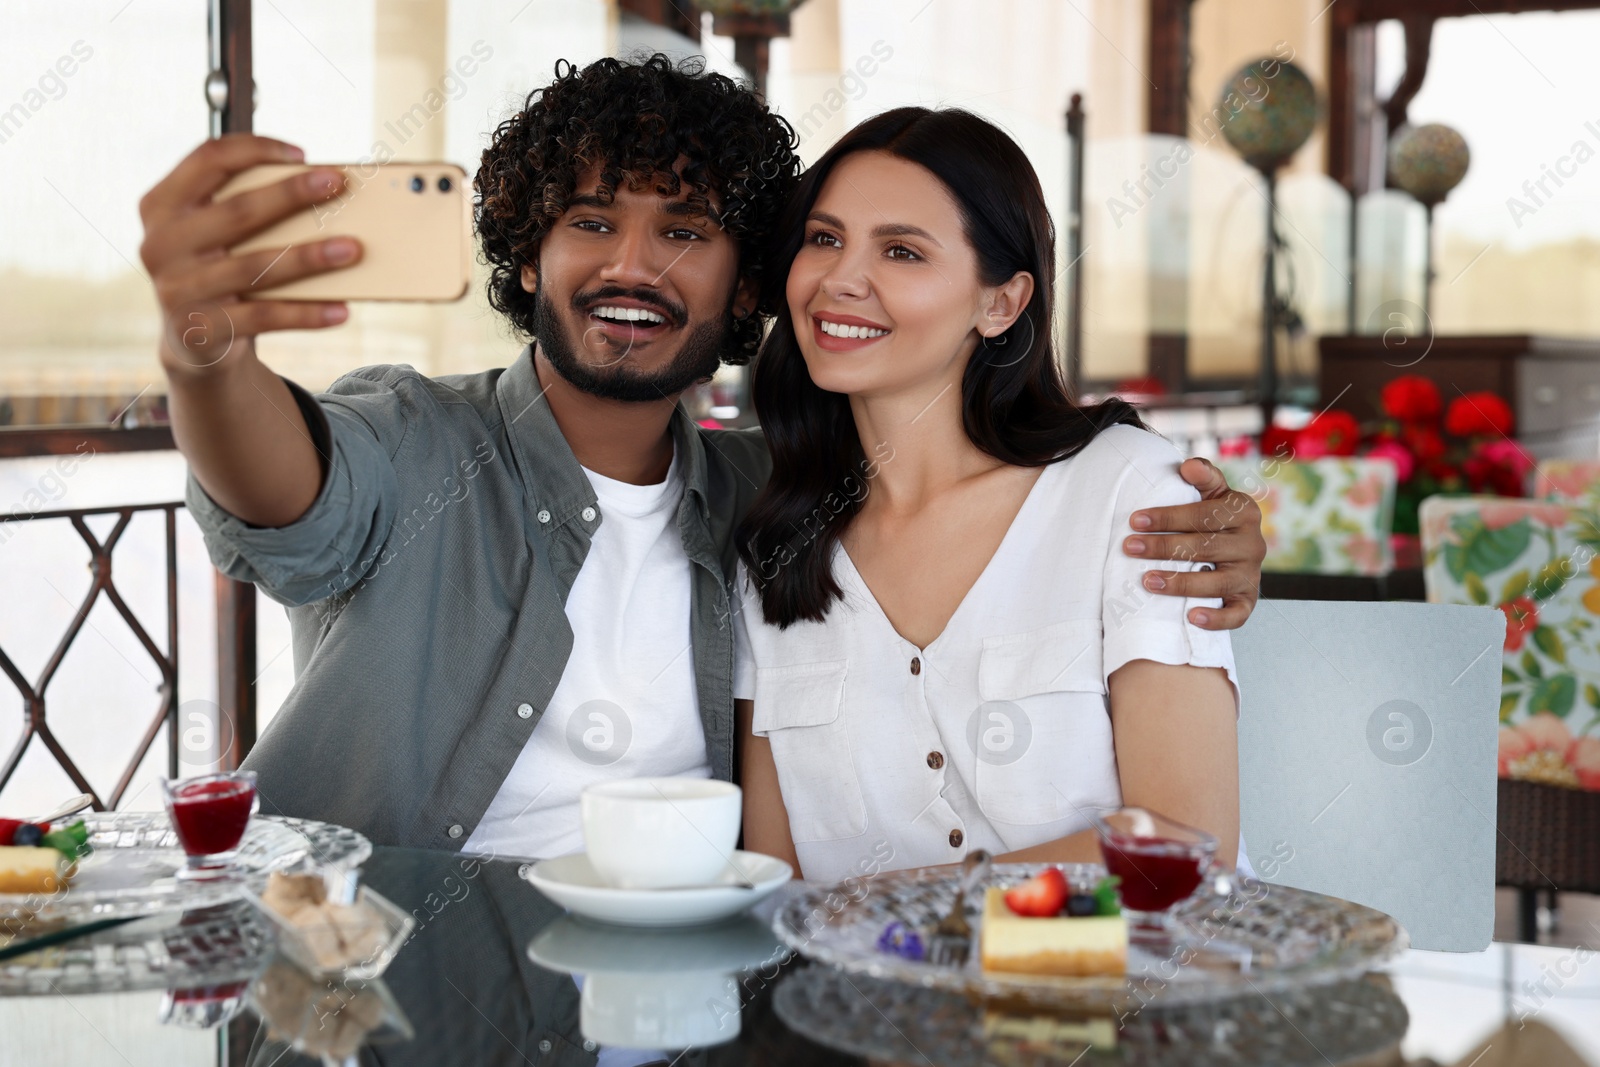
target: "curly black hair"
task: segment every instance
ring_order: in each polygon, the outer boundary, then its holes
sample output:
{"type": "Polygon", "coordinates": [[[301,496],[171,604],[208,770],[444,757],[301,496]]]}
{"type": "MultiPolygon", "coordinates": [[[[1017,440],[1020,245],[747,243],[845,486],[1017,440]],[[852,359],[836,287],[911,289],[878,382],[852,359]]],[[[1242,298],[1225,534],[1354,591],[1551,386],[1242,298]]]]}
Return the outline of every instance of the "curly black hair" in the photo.
{"type": "Polygon", "coordinates": [[[748,362],[776,296],[761,285],[766,256],[782,208],[798,181],[797,138],[791,126],[751,91],[723,75],[706,72],[703,59],[690,59],[676,65],[660,52],[636,63],[603,58],[580,69],[566,60],[556,62],[554,82],[529,94],[521,111],[498,125],[476,175],[475,226],[490,270],[488,301],[523,334],[531,337],[536,298],[521,287],[521,267],[536,263],[541,242],[566,209],[581,174],[600,166],[599,196],[610,198],[624,180],[635,191],[654,181],[658,193],[673,198],[688,184],[690,201],[714,217],[739,244],[739,273],[763,292],[757,313],[736,324],[723,360],[734,365],[748,362]],[[679,177],[673,168],[680,157],[688,160],[679,177]]]}

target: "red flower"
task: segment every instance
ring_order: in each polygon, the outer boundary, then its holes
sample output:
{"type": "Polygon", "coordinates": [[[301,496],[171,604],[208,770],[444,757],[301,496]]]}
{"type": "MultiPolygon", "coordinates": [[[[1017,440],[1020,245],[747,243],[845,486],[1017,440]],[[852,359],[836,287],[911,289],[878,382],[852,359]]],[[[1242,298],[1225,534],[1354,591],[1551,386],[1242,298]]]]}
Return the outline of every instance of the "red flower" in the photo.
{"type": "Polygon", "coordinates": [[[1524,496],[1527,475],[1533,465],[1531,460],[1521,448],[1505,437],[1482,441],[1461,467],[1472,492],[1487,492],[1502,496],[1524,496]]]}
{"type": "Polygon", "coordinates": [[[1324,456],[1354,456],[1359,439],[1359,425],[1354,416],[1347,412],[1338,410],[1330,410],[1319,414],[1297,433],[1295,440],[1297,458],[1312,459],[1324,456]]]}
{"type": "Polygon", "coordinates": [[[1537,606],[1531,598],[1519,597],[1499,606],[1501,611],[1506,615],[1507,623],[1504,650],[1513,652],[1520,650],[1523,646],[1526,634],[1535,629],[1538,624],[1537,606]]]}
{"type": "Polygon", "coordinates": [[[1218,452],[1222,457],[1237,458],[1246,457],[1250,455],[1253,439],[1247,434],[1239,436],[1221,439],[1218,444],[1218,452]]]}
{"type": "Polygon", "coordinates": [[[1438,388],[1431,380],[1419,375],[1406,375],[1392,380],[1383,387],[1381,396],[1383,409],[1391,417],[1407,422],[1427,421],[1436,418],[1442,409],[1442,401],[1438,388]]]}
{"type": "Polygon", "coordinates": [[[1424,472],[1437,483],[1437,491],[1448,493],[1467,492],[1464,479],[1458,469],[1444,460],[1438,460],[1425,465],[1424,472]]]}
{"type": "Polygon", "coordinates": [[[1269,426],[1261,435],[1260,450],[1263,457],[1272,457],[1282,459],[1292,459],[1295,454],[1295,440],[1298,432],[1278,425],[1269,426]]]}
{"type": "Polygon", "coordinates": [[[1461,395],[1452,400],[1446,413],[1445,428],[1452,435],[1463,437],[1478,435],[1508,435],[1513,428],[1514,420],[1511,410],[1504,400],[1492,392],[1482,391],[1461,395]]]}
{"type": "Polygon", "coordinates": [[[1409,480],[1416,468],[1416,460],[1412,452],[1394,438],[1386,435],[1379,435],[1365,451],[1368,458],[1388,459],[1396,468],[1398,482],[1402,484],[1409,480]]]}
{"type": "Polygon", "coordinates": [[[1410,450],[1420,464],[1426,468],[1443,457],[1446,451],[1445,443],[1436,429],[1425,426],[1404,426],[1401,432],[1402,443],[1410,450]]]}

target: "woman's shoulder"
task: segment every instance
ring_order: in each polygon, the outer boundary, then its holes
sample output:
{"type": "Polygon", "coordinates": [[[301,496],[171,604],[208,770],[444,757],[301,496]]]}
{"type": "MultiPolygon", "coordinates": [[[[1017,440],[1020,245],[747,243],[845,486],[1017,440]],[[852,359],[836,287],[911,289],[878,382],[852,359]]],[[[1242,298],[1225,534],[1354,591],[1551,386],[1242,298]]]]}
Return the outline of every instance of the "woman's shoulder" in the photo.
{"type": "Polygon", "coordinates": [[[1057,462],[1057,466],[1065,465],[1076,472],[1090,473],[1118,479],[1135,470],[1148,477],[1169,473],[1176,478],[1178,466],[1185,457],[1173,443],[1155,431],[1128,424],[1117,424],[1101,430],[1077,453],[1057,462]]]}

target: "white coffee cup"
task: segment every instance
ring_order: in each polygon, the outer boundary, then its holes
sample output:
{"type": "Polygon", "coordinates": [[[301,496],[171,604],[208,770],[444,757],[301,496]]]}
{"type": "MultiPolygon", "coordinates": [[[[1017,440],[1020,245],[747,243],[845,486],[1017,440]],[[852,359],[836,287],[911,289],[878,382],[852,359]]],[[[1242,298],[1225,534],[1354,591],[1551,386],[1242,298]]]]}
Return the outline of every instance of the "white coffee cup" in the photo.
{"type": "Polygon", "coordinates": [[[580,814],[588,858],[595,871],[611,886],[630,889],[659,889],[710,884],[726,869],[737,841],[742,813],[742,791],[733,783],[697,778],[642,778],[603,782],[585,787],[580,797],[580,814]]]}
{"type": "Polygon", "coordinates": [[[584,1037],[600,1045],[634,1049],[675,1049],[722,1044],[739,1037],[741,990],[735,974],[699,973],[672,974],[650,973],[597,973],[586,976],[582,983],[580,1005],[580,1031],[584,1037]]]}

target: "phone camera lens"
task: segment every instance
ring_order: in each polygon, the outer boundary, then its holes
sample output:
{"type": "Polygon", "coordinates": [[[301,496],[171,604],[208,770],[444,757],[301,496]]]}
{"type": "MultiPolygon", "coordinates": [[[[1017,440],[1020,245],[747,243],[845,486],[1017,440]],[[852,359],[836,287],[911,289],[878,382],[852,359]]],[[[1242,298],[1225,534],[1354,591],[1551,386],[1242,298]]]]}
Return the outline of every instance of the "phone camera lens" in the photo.
{"type": "Polygon", "coordinates": [[[410,187],[413,192],[420,193],[424,191],[426,183],[421,176],[414,176],[411,180],[410,187]]]}
{"type": "Polygon", "coordinates": [[[437,184],[438,190],[442,193],[448,193],[452,187],[452,180],[447,176],[442,176],[438,178],[437,184]]]}

